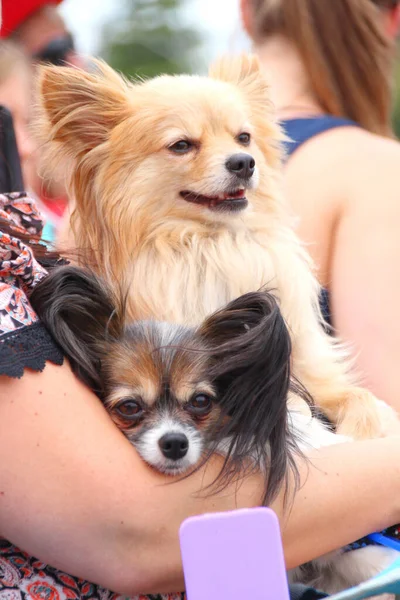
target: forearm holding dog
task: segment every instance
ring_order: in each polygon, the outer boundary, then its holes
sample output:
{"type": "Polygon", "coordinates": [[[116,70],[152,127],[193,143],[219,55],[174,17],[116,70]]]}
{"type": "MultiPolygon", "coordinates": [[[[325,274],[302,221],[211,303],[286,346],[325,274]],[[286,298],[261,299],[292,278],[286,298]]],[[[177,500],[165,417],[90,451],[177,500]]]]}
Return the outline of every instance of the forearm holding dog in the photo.
{"type": "MultiPolygon", "coordinates": [[[[213,480],[220,465],[212,463],[196,475],[169,485],[166,478],[148,468],[111,421],[98,399],[74,378],[68,366],[58,367],[48,364],[42,374],[27,372],[21,380],[1,378],[0,395],[0,451],[3,458],[0,464],[0,530],[3,536],[38,558],[66,571],[126,594],[174,591],[184,589],[178,538],[178,526],[188,516],[205,512],[257,506],[264,490],[261,478],[247,479],[238,489],[236,485],[217,495],[197,494],[200,488],[213,480]]],[[[282,522],[287,566],[292,567],[374,530],[400,520],[399,492],[400,470],[396,460],[400,449],[400,439],[394,438],[333,447],[314,453],[312,466],[300,465],[303,481],[303,488],[296,494],[290,517],[283,511],[281,497],[273,504],[282,522]]]]}
{"type": "Polygon", "coordinates": [[[310,462],[300,462],[301,486],[295,497],[293,505],[284,510],[282,504],[282,498],[278,499],[275,509],[280,516],[287,567],[292,568],[346,545],[372,532],[381,530],[400,521],[400,502],[399,498],[400,478],[400,467],[398,459],[400,448],[400,437],[391,437],[336,445],[314,450],[309,455],[310,462]]]}

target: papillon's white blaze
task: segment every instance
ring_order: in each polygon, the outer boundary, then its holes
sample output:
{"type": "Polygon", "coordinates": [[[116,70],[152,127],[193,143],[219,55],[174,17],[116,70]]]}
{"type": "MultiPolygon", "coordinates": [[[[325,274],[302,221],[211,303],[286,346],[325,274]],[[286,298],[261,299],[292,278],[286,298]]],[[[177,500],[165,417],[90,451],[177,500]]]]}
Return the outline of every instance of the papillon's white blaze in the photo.
{"type": "Polygon", "coordinates": [[[194,426],[169,417],[167,413],[160,416],[158,423],[145,428],[138,434],[131,432],[127,436],[135,446],[143,459],[149,464],[158,470],[167,474],[176,475],[185,473],[194,468],[200,461],[204,447],[204,441],[199,430],[194,426]]]}

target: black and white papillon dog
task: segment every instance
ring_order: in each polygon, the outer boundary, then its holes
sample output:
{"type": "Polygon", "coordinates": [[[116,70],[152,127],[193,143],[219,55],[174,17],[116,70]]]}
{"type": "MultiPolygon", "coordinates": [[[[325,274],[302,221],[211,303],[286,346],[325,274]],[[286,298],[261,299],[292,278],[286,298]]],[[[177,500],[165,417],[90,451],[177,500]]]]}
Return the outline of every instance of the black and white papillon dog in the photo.
{"type": "MultiPolygon", "coordinates": [[[[297,474],[296,463],[304,449],[320,447],[347,441],[330,430],[319,420],[287,407],[291,394],[312,406],[310,395],[291,376],[291,345],[289,332],[274,295],[264,291],[245,294],[210,316],[197,329],[153,320],[125,323],[123,293],[114,293],[94,274],[80,268],[68,266],[54,269],[49,276],[37,285],[30,298],[33,307],[69,360],[74,371],[100,398],[111,417],[148,464],[165,474],[186,476],[201,465],[216,451],[225,457],[217,482],[222,485],[259,468],[265,475],[264,503],[268,504],[285,483],[290,472],[297,474]]],[[[386,567],[397,555],[396,551],[371,546],[350,552],[340,549],[289,573],[290,580],[310,584],[330,594],[362,582],[386,567]]]]}
{"type": "Polygon", "coordinates": [[[290,433],[286,398],[294,385],[290,373],[290,337],[276,301],[272,294],[262,292],[246,294],[209,317],[197,329],[156,321],[141,321],[125,324],[122,293],[114,294],[92,273],[76,267],[59,267],[34,289],[30,301],[41,319],[69,359],[74,371],[100,398],[114,421],[136,448],[144,460],[159,471],[173,475],[188,473],[212,452],[222,447],[226,457],[223,476],[229,471],[230,478],[244,469],[260,467],[265,471],[267,480],[265,501],[269,501],[278,491],[290,468],[294,468],[295,438],[290,433]]]}

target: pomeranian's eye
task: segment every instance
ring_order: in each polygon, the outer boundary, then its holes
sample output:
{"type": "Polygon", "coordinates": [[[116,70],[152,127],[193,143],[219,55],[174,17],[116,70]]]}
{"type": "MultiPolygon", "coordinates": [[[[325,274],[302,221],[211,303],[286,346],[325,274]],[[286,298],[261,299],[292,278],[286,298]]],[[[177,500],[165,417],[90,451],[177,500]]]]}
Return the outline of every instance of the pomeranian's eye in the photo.
{"type": "Polygon", "coordinates": [[[180,140],[175,143],[171,145],[168,149],[173,152],[179,154],[184,154],[190,151],[194,147],[193,143],[187,140],[180,140]]]}
{"type": "Polygon", "coordinates": [[[186,407],[188,411],[194,415],[199,416],[207,415],[211,411],[212,407],[212,398],[205,394],[196,394],[191,398],[186,407]]]}
{"type": "Polygon", "coordinates": [[[139,402],[133,399],[124,399],[119,402],[115,407],[115,412],[121,417],[125,419],[133,420],[137,420],[141,419],[144,413],[143,408],[139,402]]]}
{"type": "Polygon", "coordinates": [[[245,146],[247,146],[249,145],[251,140],[251,136],[249,133],[243,132],[237,136],[237,141],[241,144],[245,146]]]}

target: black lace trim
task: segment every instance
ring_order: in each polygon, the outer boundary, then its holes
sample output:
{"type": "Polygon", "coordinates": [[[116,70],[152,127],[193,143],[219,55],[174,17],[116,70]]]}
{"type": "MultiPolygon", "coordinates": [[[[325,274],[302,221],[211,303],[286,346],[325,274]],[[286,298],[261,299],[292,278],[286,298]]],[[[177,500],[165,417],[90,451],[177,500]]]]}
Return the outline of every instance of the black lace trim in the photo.
{"type": "Polygon", "coordinates": [[[21,378],[26,368],[36,371],[43,371],[48,360],[57,365],[62,365],[64,357],[62,352],[41,322],[37,322],[32,325],[26,326],[5,334],[0,337],[0,375],[4,375],[15,378],[21,378]]]}

